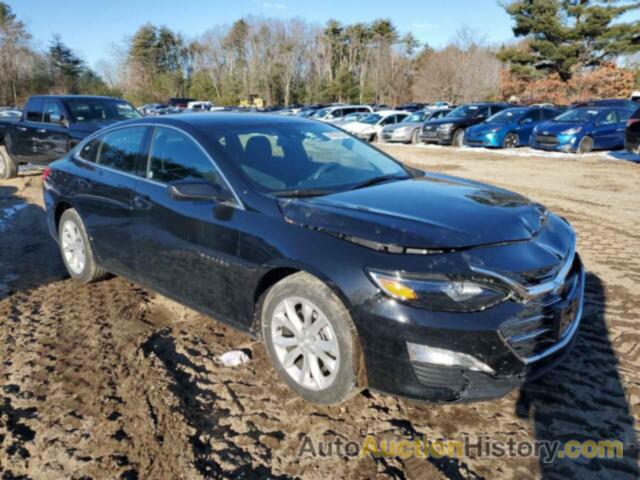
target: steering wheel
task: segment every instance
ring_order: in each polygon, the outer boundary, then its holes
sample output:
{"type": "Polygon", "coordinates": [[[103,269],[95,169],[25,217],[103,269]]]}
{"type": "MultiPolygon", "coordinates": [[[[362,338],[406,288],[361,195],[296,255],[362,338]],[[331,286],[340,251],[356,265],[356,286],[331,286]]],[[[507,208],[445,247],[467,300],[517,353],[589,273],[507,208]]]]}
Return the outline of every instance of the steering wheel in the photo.
{"type": "Polygon", "coordinates": [[[309,180],[315,180],[319,179],[322,175],[327,173],[338,168],[342,166],[339,163],[335,162],[329,162],[331,163],[324,164],[309,177],[309,180]]]}

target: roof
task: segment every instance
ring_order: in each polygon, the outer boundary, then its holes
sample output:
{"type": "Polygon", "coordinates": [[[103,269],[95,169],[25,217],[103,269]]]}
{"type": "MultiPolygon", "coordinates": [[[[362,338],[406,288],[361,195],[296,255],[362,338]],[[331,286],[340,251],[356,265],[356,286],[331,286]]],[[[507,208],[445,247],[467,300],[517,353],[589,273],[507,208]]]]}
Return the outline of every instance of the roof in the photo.
{"type": "Polygon", "coordinates": [[[315,120],[311,120],[301,117],[264,113],[215,111],[217,112],[185,113],[141,118],[127,121],[128,124],[143,123],[165,124],[168,125],[179,126],[188,125],[198,129],[206,129],[219,126],[231,126],[275,124],[293,124],[303,122],[315,122],[315,120]]]}
{"type": "Polygon", "coordinates": [[[47,94],[43,95],[33,95],[28,98],[44,98],[67,99],[94,99],[99,100],[97,99],[108,100],[113,100],[126,101],[120,98],[107,96],[87,95],[67,95],[69,94],[62,95],[47,94]]]}

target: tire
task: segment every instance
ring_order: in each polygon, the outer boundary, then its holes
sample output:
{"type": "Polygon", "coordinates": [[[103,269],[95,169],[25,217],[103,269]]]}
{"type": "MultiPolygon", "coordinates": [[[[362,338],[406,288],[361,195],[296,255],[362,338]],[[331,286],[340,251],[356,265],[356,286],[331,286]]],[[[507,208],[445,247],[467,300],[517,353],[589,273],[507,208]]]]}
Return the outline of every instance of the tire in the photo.
{"type": "Polygon", "coordinates": [[[272,287],[267,293],[262,303],[260,315],[262,336],[266,351],[279,377],[290,389],[309,402],[324,405],[342,403],[360,391],[357,387],[357,375],[359,364],[359,344],[351,316],[339,298],[319,279],[305,272],[300,272],[287,277],[272,287]],[[295,325],[289,320],[295,314],[295,325]],[[310,361],[305,368],[305,360],[310,361]],[[320,330],[314,332],[314,326],[320,330]]]}
{"type": "Polygon", "coordinates": [[[107,277],[109,273],[97,266],[92,250],[83,222],[75,209],[68,209],[62,215],[59,222],[58,227],[59,242],[61,254],[66,268],[71,277],[75,280],[85,284],[95,282],[103,279],[107,277]]]}
{"type": "Polygon", "coordinates": [[[377,134],[373,134],[369,139],[370,144],[371,143],[374,142],[378,142],[378,136],[377,134]]]}
{"type": "Polygon", "coordinates": [[[464,131],[463,129],[459,129],[454,132],[454,133],[452,141],[452,146],[459,147],[463,147],[464,131]]]}
{"type": "Polygon", "coordinates": [[[422,143],[420,141],[420,129],[416,129],[413,133],[411,139],[411,144],[415,144],[414,145],[422,143]]]}
{"type": "Polygon", "coordinates": [[[516,148],[519,144],[519,140],[518,135],[512,132],[510,132],[504,137],[502,147],[506,149],[516,148]]]}
{"type": "Polygon", "coordinates": [[[593,140],[592,138],[588,136],[584,136],[580,141],[576,150],[576,153],[581,154],[590,153],[593,149],[593,140]]]}
{"type": "Polygon", "coordinates": [[[11,158],[4,146],[0,146],[0,179],[4,180],[13,178],[17,177],[18,173],[18,166],[11,158]]]}

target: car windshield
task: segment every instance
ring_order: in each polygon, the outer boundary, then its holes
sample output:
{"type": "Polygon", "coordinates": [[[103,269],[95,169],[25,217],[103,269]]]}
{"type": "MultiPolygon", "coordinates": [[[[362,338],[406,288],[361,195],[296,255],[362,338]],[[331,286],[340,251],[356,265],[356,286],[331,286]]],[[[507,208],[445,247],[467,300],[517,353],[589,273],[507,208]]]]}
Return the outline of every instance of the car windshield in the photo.
{"type": "Polygon", "coordinates": [[[375,124],[380,120],[381,120],[382,116],[378,114],[370,114],[368,115],[367,115],[362,118],[358,119],[358,122],[366,124],[375,124]]]}
{"type": "Polygon", "coordinates": [[[361,113],[354,113],[347,115],[344,117],[344,121],[347,122],[357,121],[359,117],[363,116],[363,114],[361,113]]]}
{"type": "Polygon", "coordinates": [[[139,118],[142,116],[130,104],[122,100],[77,98],[78,99],[65,99],[71,113],[72,118],[75,123],[83,123],[109,121],[118,121],[139,118]]]}
{"type": "Polygon", "coordinates": [[[527,109],[508,109],[497,113],[494,115],[488,118],[487,123],[508,124],[518,120],[521,116],[527,112],[527,109]]]}
{"type": "Polygon", "coordinates": [[[481,108],[477,105],[465,105],[456,108],[450,112],[447,116],[455,118],[465,118],[469,117],[473,115],[481,108]]]}
{"type": "Polygon", "coordinates": [[[571,109],[555,118],[555,122],[574,122],[581,123],[588,122],[594,119],[601,111],[596,109],[586,107],[584,108],[577,108],[571,109]]]}
{"type": "Polygon", "coordinates": [[[268,193],[297,196],[318,195],[351,189],[389,179],[410,177],[406,169],[383,153],[352,137],[336,127],[314,122],[283,122],[258,125],[231,125],[218,127],[207,132],[214,140],[215,154],[228,159],[258,190],[268,193]]]}
{"type": "Polygon", "coordinates": [[[317,111],[311,116],[314,117],[319,118],[323,118],[332,110],[329,108],[325,108],[317,111]]]}
{"type": "Polygon", "coordinates": [[[416,123],[421,122],[423,121],[425,117],[425,113],[423,112],[416,112],[406,117],[401,123],[416,123]]]}

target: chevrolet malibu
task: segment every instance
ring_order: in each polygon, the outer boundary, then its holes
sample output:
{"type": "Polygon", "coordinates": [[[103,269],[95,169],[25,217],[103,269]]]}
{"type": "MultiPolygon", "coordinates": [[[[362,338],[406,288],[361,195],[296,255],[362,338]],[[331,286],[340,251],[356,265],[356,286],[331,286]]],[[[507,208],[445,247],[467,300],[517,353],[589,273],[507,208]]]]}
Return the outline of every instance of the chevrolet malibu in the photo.
{"type": "Polygon", "coordinates": [[[44,172],[43,187],[49,230],[56,239],[69,274],[79,282],[94,282],[116,273],[241,330],[262,341],[280,379],[307,401],[327,405],[342,402],[367,387],[420,401],[453,402],[496,398],[554,367],[570,350],[580,323],[585,277],[572,227],[564,219],[518,194],[472,181],[412,169],[332,125],[306,119],[260,114],[206,113],[137,119],[118,124],[90,136],[44,172]]]}

